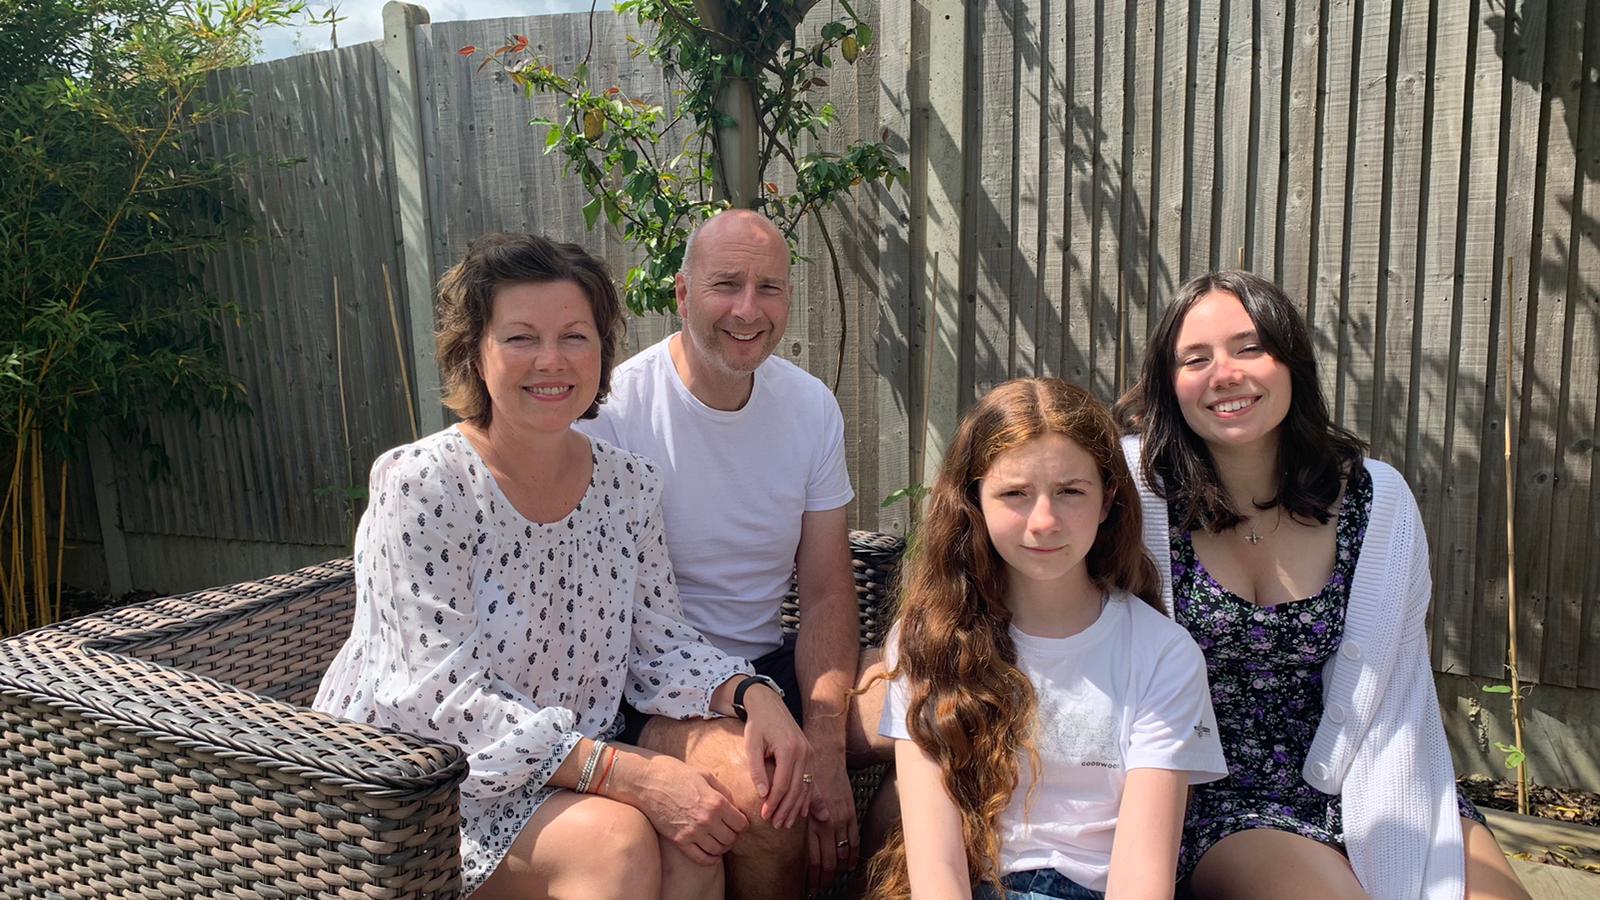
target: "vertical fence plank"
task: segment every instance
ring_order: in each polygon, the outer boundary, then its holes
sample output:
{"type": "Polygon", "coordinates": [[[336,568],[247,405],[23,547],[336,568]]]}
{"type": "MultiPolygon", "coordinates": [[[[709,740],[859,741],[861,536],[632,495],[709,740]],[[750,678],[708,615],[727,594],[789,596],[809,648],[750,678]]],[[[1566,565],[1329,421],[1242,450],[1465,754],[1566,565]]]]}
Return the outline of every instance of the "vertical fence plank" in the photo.
{"type": "Polygon", "coordinates": [[[1039,46],[1043,118],[1040,139],[1043,145],[1040,195],[1044,208],[1040,222],[1037,354],[1039,375],[1065,378],[1064,341],[1070,299],[1066,289],[1068,232],[1068,211],[1072,204],[1072,173],[1068,166],[1068,147],[1072,139],[1067,82],[1071,61],[1066,51],[1070,0],[1043,0],[1039,46]]]}
{"type": "Polygon", "coordinates": [[[1088,385],[1102,401],[1114,400],[1120,361],[1121,308],[1124,300],[1122,222],[1127,173],[1124,165],[1126,80],[1125,71],[1126,6],[1119,0],[1100,0],[1097,16],[1099,37],[1095,43],[1096,111],[1095,126],[1098,150],[1094,157],[1094,253],[1093,260],[1092,357],[1088,385]]]}
{"type": "Polygon", "coordinates": [[[1276,272],[1279,283],[1289,297],[1305,309],[1313,287],[1312,257],[1316,236],[1315,168],[1322,141],[1318,129],[1319,70],[1322,58],[1321,7],[1319,0],[1295,0],[1291,8],[1291,20],[1286,25],[1283,67],[1287,99],[1282,141],[1285,158],[1280,177],[1279,202],[1281,206],[1276,272]]]}
{"type": "Polygon", "coordinates": [[[1419,413],[1416,371],[1432,348],[1417,345],[1415,328],[1419,324],[1417,286],[1426,265],[1419,230],[1423,226],[1424,147],[1429,11],[1425,4],[1399,3],[1393,7],[1387,65],[1391,73],[1388,122],[1389,144],[1384,170],[1385,185],[1383,237],[1378,273],[1384,309],[1373,338],[1383,377],[1374,372],[1372,433],[1375,447],[1380,446],[1406,478],[1424,511],[1436,484],[1425,479],[1412,453],[1411,426],[1419,413]]]}
{"type": "Polygon", "coordinates": [[[1160,67],[1160,81],[1154,88],[1159,114],[1152,142],[1155,148],[1151,194],[1149,199],[1151,252],[1149,328],[1153,328],[1159,319],[1161,306],[1170,299],[1188,273],[1184,269],[1183,224],[1190,214],[1185,205],[1185,144],[1188,133],[1189,100],[1188,83],[1193,73],[1189,65],[1189,3],[1163,3],[1156,6],[1158,46],[1151,57],[1160,67]]]}
{"type": "Polygon", "coordinates": [[[1009,211],[1013,233],[1010,249],[1009,334],[1007,376],[1030,376],[1037,373],[1041,315],[1041,219],[1048,211],[1047,195],[1041,176],[1044,152],[1044,129],[1046,98],[1041,80],[1045,10],[1043,0],[1018,0],[1012,8],[1011,38],[1013,43],[1011,58],[1015,113],[1012,132],[1014,190],[1009,211]]]}
{"type": "Polygon", "coordinates": [[[1224,0],[1200,0],[1191,6],[1190,60],[1193,67],[1190,82],[1188,141],[1186,151],[1187,162],[1184,209],[1184,278],[1219,268],[1221,263],[1214,238],[1214,222],[1217,210],[1219,182],[1216,170],[1217,160],[1215,155],[1220,101],[1217,77],[1220,63],[1218,53],[1222,42],[1221,19],[1224,0]]]}
{"type": "Polygon", "coordinates": [[[1256,137],[1256,103],[1258,99],[1255,74],[1254,3],[1250,0],[1223,0],[1222,45],[1218,61],[1215,146],[1214,157],[1218,174],[1217,201],[1213,208],[1215,267],[1230,269],[1254,267],[1248,226],[1256,197],[1253,192],[1251,165],[1256,137]]]}
{"type": "Polygon", "coordinates": [[[1249,182],[1246,230],[1248,237],[1247,255],[1251,269],[1281,285],[1280,257],[1277,246],[1283,194],[1281,190],[1283,147],[1281,143],[1288,88],[1284,74],[1285,47],[1293,45],[1292,35],[1286,35],[1293,4],[1281,1],[1259,5],[1254,22],[1255,46],[1253,56],[1255,99],[1252,103],[1254,124],[1251,140],[1251,177],[1249,182]]]}
{"type": "MultiPolygon", "coordinates": [[[[1575,483],[1561,448],[1575,423],[1571,417],[1574,401],[1570,350],[1575,324],[1568,307],[1577,299],[1571,291],[1580,88],[1584,80],[1582,31],[1569,25],[1583,20],[1584,0],[1552,0],[1547,4],[1541,116],[1543,185],[1536,199],[1530,265],[1526,368],[1521,406],[1527,418],[1518,475],[1519,505],[1525,496],[1529,516],[1518,524],[1527,527],[1533,564],[1525,589],[1519,582],[1519,592],[1533,602],[1528,613],[1538,641],[1534,671],[1541,682],[1572,687],[1577,673],[1582,598],[1578,590],[1569,591],[1560,576],[1567,545],[1555,538],[1572,516],[1582,522],[1588,503],[1587,484],[1575,483]]],[[[1596,367],[1592,357],[1581,366],[1591,373],[1596,367]]],[[[1588,406],[1590,393],[1579,402],[1588,406]]]]}
{"type": "Polygon", "coordinates": [[[1513,263],[1508,309],[1513,342],[1514,415],[1513,421],[1515,502],[1518,628],[1518,667],[1534,674],[1542,653],[1545,598],[1536,573],[1543,561],[1548,519],[1539,520],[1549,501],[1548,430],[1538,408],[1549,398],[1540,385],[1538,302],[1539,273],[1533,270],[1542,236],[1540,216],[1547,172],[1539,165],[1547,31],[1544,16],[1528,14],[1540,8],[1527,1],[1506,5],[1508,20],[1502,24],[1506,86],[1510,93],[1509,130],[1504,136],[1502,223],[1503,255],[1513,263]]]}
{"type": "Polygon", "coordinates": [[[1118,370],[1114,398],[1130,387],[1137,375],[1149,323],[1152,295],[1154,246],[1152,237],[1154,165],[1156,91],[1160,88],[1155,79],[1156,49],[1155,45],[1156,11],[1146,6],[1130,3],[1125,27],[1126,67],[1124,76],[1127,143],[1124,147],[1125,178],[1123,191],[1121,244],[1123,289],[1120,312],[1118,370]]]}
{"type": "MultiPolygon", "coordinates": [[[[1577,495],[1565,523],[1556,523],[1565,544],[1558,576],[1562,591],[1581,591],[1580,639],[1576,683],[1583,688],[1600,688],[1600,554],[1586,549],[1600,546],[1600,435],[1600,375],[1594,362],[1600,358],[1600,225],[1600,84],[1584,77],[1581,93],[1578,135],[1578,174],[1568,300],[1572,336],[1567,354],[1572,361],[1572,396],[1571,427],[1561,446],[1563,471],[1573,480],[1575,495],[1581,484],[1587,487],[1586,509],[1579,510],[1577,495]]],[[[1589,0],[1585,14],[1583,72],[1592,71],[1600,62],[1600,0],[1589,0]]]]}
{"type": "Polygon", "coordinates": [[[1456,533],[1471,549],[1472,577],[1461,587],[1474,620],[1469,655],[1471,674],[1494,678],[1504,677],[1506,654],[1504,484],[1502,454],[1502,433],[1505,411],[1505,324],[1501,173],[1506,152],[1501,121],[1507,96],[1505,64],[1496,25],[1497,10],[1503,7],[1490,0],[1479,0],[1470,37],[1474,46],[1470,151],[1464,164],[1463,180],[1469,187],[1461,247],[1474,248],[1463,256],[1463,294],[1460,335],[1465,348],[1458,376],[1456,469],[1465,458],[1477,459],[1476,486],[1466,474],[1460,477],[1463,494],[1456,533]]]}
{"type": "Polygon", "coordinates": [[[1354,82],[1354,49],[1360,34],[1356,33],[1353,0],[1332,0],[1326,5],[1322,38],[1322,93],[1323,99],[1320,160],[1314,204],[1317,211],[1317,241],[1312,247],[1316,282],[1308,299],[1307,316],[1318,351],[1320,385],[1336,416],[1339,381],[1338,353],[1346,291],[1345,259],[1348,246],[1347,203],[1352,148],[1355,140],[1357,106],[1351,93],[1354,82]]]}
{"type": "Polygon", "coordinates": [[[1064,200],[1069,206],[1066,259],[1068,284],[1065,341],[1064,377],[1082,386],[1091,385],[1093,360],[1092,313],[1095,305],[1094,261],[1096,252],[1095,225],[1099,198],[1096,161],[1101,145],[1097,111],[1097,44],[1100,38],[1096,18],[1096,0],[1070,0],[1066,53],[1069,69],[1069,144],[1064,200]]]}
{"type": "Polygon", "coordinates": [[[985,4],[974,15],[981,23],[981,40],[976,42],[979,94],[977,110],[1009,110],[1009,115],[977,114],[977,152],[969,172],[974,176],[976,190],[971,192],[976,271],[973,339],[972,392],[963,404],[973,401],[1009,376],[1012,293],[1012,248],[1016,238],[1013,224],[1015,173],[1014,123],[1018,104],[1025,102],[1015,78],[1013,30],[1023,27],[1017,0],[1001,0],[985,4]]]}
{"type": "MultiPolygon", "coordinates": [[[[1464,228],[1464,171],[1470,134],[1466,99],[1472,90],[1468,36],[1472,10],[1470,4],[1433,4],[1433,51],[1428,74],[1428,115],[1424,143],[1428,174],[1424,210],[1424,265],[1418,272],[1419,311],[1411,351],[1424,362],[1412,385],[1420,410],[1415,427],[1421,442],[1418,450],[1407,454],[1410,481],[1417,488],[1433,556],[1434,603],[1431,609],[1432,660],[1441,671],[1465,672],[1469,666],[1465,651],[1471,640],[1472,618],[1468,597],[1457,587],[1467,580],[1456,575],[1470,570],[1470,545],[1458,539],[1456,510],[1463,501],[1463,488],[1456,462],[1455,399],[1460,389],[1463,268],[1469,262],[1458,254],[1458,242],[1464,228]]],[[[1468,493],[1476,479],[1468,476],[1468,493]]]]}
{"type": "MultiPolygon", "coordinates": [[[[1375,352],[1378,325],[1387,313],[1387,285],[1378,272],[1387,246],[1383,227],[1386,211],[1384,170],[1392,136],[1388,131],[1387,101],[1392,82],[1388,64],[1392,1],[1378,0],[1361,6],[1356,41],[1354,104],[1351,139],[1351,182],[1347,184],[1346,241],[1348,247],[1342,315],[1337,333],[1337,379],[1332,400],[1337,420],[1375,442],[1378,436],[1372,433],[1373,394],[1385,376],[1383,358],[1375,352]]],[[[1388,460],[1388,449],[1379,440],[1373,444],[1372,455],[1388,460]]]]}

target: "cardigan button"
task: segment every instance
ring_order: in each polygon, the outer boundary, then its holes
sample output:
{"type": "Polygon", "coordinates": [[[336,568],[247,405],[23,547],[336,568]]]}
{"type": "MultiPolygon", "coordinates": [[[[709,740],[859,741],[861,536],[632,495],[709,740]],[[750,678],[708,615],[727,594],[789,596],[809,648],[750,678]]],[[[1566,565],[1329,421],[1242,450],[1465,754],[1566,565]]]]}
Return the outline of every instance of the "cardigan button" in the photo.
{"type": "Polygon", "coordinates": [[[1326,781],[1332,773],[1326,763],[1318,762],[1313,764],[1312,769],[1312,773],[1315,778],[1320,781],[1326,781]]]}
{"type": "Polygon", "coordinates": [[[1340,724],[1345,721],[1346,715],[1344,707],[1337,703],[1330,703],[1326,709],[1326,716],[1328,720],[1336,724],[1340,724]]]}
{"type": "Polygon", "coordinates": [[[1344,642],[1341,646],[1340,653],[1343,657],[1349,660],[1359,660],[1363,653],[1357,644],[1350,642],[1344,642]]]}

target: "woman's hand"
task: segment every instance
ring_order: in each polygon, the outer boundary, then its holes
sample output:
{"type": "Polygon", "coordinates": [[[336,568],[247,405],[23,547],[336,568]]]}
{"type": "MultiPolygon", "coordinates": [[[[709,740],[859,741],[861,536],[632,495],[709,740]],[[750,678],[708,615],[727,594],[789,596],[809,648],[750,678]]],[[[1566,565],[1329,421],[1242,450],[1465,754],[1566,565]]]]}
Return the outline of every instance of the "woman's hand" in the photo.
{"type": "Polygon", "coordinates": [[[618,761],[618,777],[606,792],[644,812],[658,833],[669,840],[698,865],[707,865],[715,861],[732,846],[738,834],[748,827],[749,821],[734,805],[726,789],[711,776],[671,756],[630,748],[629,758],[618,761]]]}
{"type": "Polygon", "coordinates": [[[747,689],[744,700],[747,717],[744,729],[745,748],[752,781],[762,799],[761,816],[777,828],[789,828],[808,814],[812,779],[812,746],[779,695],[765,685],[756,684],[747,689]]]}

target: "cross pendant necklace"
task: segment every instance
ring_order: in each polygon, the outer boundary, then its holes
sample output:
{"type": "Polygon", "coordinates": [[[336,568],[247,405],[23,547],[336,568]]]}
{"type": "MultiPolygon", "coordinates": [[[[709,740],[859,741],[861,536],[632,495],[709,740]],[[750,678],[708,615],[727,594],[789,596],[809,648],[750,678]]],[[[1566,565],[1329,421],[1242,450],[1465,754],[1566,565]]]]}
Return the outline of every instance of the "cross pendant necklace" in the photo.
{"type": "Polygon", "coordinates": [[[1257,533],[1252,525],[1248,534],[1245,535],[1244,539],[1252,545],[1258,544],[1262,539],[1261,535],[1257,533]]]}

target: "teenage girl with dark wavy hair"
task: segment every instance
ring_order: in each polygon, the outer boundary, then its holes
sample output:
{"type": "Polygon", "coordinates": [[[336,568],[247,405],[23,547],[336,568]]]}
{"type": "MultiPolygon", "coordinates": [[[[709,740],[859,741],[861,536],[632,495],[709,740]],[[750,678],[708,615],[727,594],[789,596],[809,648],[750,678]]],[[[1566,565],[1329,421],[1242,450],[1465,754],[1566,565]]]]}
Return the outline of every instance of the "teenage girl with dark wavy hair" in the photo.
{"type": "Polygon", "coordinates": [[[1331,421],[1319,383],[1309,331],[1296,308],[1274,284],[1245,272],[1221,272],[1194,278],[1180,289],[1152,336],[1140,380],[1118,406],[1134,435],[1123,442],[1131,467],[1139,474],[1147,546],[1159,565],[1164,599],[1206,654],[1211,693],[1232,775],[1195,789],[1187,814],[1179,868],[1199,900],[1361,898],[1447,900],[1526,897],[1475,807],[1458,795],[1432,677],[1424,623],[1431,592],[1428,550],[1415,500],[1397,471],[1366,456],[1363,442],[1331,421]]]}
{"type": "Polygon", "coordinates": [[[895,740],[903,827],[874,865],[874,897],[1097,898],[1171,898],[1186,788],[1225,772],[1207,693],[1202,655],[1185,632],[1156,609],[1161,582],[1142,546],[1139,505],[1109,412],[1082,389],[1053,379],[1023,379],[998,386],[968,411],[943,462],[901,586],[901,607],[888,652],[890,685],[881,730],[895,740]]]}

